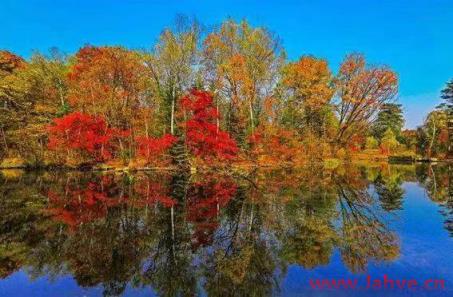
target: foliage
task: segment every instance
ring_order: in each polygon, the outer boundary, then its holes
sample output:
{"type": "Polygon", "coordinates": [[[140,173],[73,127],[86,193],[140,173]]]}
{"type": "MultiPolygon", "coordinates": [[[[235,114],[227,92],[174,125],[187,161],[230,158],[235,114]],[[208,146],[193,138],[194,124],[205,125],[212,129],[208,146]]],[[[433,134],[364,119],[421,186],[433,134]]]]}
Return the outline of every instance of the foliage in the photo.
{"type": "Polygon", "coordinates": [[[448,117],[447,127],[448,131],[447,130],[448,136],[448,156],[449,158],[453,158],[453,80],[452,80],[448,82],[446,87],[442,90],[442,94],[441,96],[446,102],[444,109],[446,110],[448,117]]]}
{"type": "Polygon", "coordinates": [[[285,110],[286,117],[283,121],[289,123],[291,127],[303,128],[307,127],[311,132],[315,132],[320,136],[324,136],[326,120],[326,109],[334,93],[332,86],[332,76],[326,61],[307,56],[303,56],[299,61],[287,64],[283,70],[282,85],[288,92],[283,99],[288,101],[285,110]]]}
{"type": "MultiPolygon", "coordinates": [[[[416,147],[422,154],[446,157],[451,148],[451,132],[446,121],[430,117],[417,133],[402,134],[403,121],[401,104],[394,102],[398,89],[398,75],[388,67],[369,65],[362,54],[347,55],[336,73],[332,72],[327,61],[313,56],[302,56],[296,61],[288,61],[279,39],[265,28],[252,26],[246,21],[236,22],[230,18],[204,36],[202,27],[196,20],[180,17],[175,25],[162,31],[157,42],[150,50],[139,51],[117,46],[84,46],[73,55],[66,56],[53,48],[48,55],[37,53],[27,60],[7,51],[0,52],[0,158],[21,158],[28,164],[35,165],[110,161],[110,165],[120,163],[133,165],[156,164],[188,165],[188,159],[201,161],[209,166],[226,160],[277,165],[279,158],[284,158],[282,164],[302,164],[306,160],[317,160],[335,157],[357,157],[365,147],[375,151],[376,144],[368,137],[373,136],[387,153],[394,145],[390,135],[383,139],[387,130],[391,130],[396,140],[412,150],[416,147]],[[58,156],[46,144],[50,139],[50,147],[55,146],[55,136],[48,137],[46,127],[56,119],[72,114],[81,114],[104,121],[103,125],[113,134],[93,133],[99,137],[107,137],[108,141],[97,140],[85,146],[62,148],[67,143],[61,143],[58,156]],[[195,94],[192,89],[208,90],[209,96],[199,91],[195,94]]],[[[446,103],[439,108],[447,115],[451,110],[451,81],[442,93],[446,103]]]]}
{"type": "Polygon", "coordinates": [[[162,156],[176,141],[176,137],[169,134],[166,134],[160,138],[144,137],[136,137],[136,141],[138,148],[138,156],[146,159],[147,163],[157,163],[162,156]]]}
{"type": "Polygon", "coordinates": [[[264,28],[253,28],[247,21],[236,23],[231,19],[226,21],[216,30],[207,36],[203,44],[203,64],[208,86],[216,95],[216,104],[224,103],[227,115],[225,119],[227,130],[238,140],[245,141],[245,135],[252,133],[259,122],[259,114],[264,100],[271,93],[283,61],[284,54],[279,43],[279,40],[264,28]]]}
{"type": "Polygon", "coordinates": [[[102,115],[109,124],[118,128],[125,129],[134,129],[132,121],[142,102],[147,96],[146,87],[146,80],[144,64],[138,53],[119,47],[99,47],[87,46],[80,49],[75,55],[73,65],[71,65],[68,75],[70,85],[69,98],[70,104],[85,113],[102,115]]]}
{"type": "Polygon", "coordinates": [[[392,150],[396,149],[398,147],[399,143],[396,138],[395,135],[391,129],[389,127],[384,133],[382,137],[380,146],[383,153],[388,154],[390,154],[392,150]]]}
{"type": "Polygon", "coordinates": [[[105,121],[102,117],[97,117],[86,114],[76,112],[67,115],[61,118],[54,119],[53,124],[48,127],[49,137],[48,145],[49,149],[62,152],[66,154],[67,159],[72,152],[77,153],[79,157],[83,157],[90,161],[102,162],[111,159],[114,152],[113,139],[116,137],[123,137],[128,135],[129,131],[121,131],[109,128],[105,121]]]}
{"type": "Polygon", "coordinates": [[[354,54],[346,57],[341,66],[335,81],[339,98],[336,108],[339,119],[339,129],[336,137],[336,141],[343,145],[349,141],[355,134],[365,132],[375,119],[376,115],[384,105],[392,100],[396,94],[398,85],[397,76],[392,70],[384,67],[370,67],[366,65],[365,59],[362,55],[354,54]]]}
{"type": "Polygon", "coordinates": [[[370,136],[366,138],[366,142],[365,147],[368,149],[374,149],[378,148],[379,144],[379,143],[374,137],[370,136]]]}
{"type": "Polygon", "coordinates": [[[181,100],[184,116],[187,120],[182,124],[185,131],[185,141],[188,148],[194,156],[206,161],[226,161],[234,159],[238,151],[236,143],[228,134],[220,129],[216,124],[219,115],[213,105],[212,97],[209,93],[204,91],[192,90],[190,94],[183,97],[181,100]]]}
{"type": "Polygon", "coordinates": [[[200,57],[199,53],[200,33],[201,29],[196,20],[192,20],[182,17],[178,17],[175,26],[173,30],[169,28],[163,30],[152,52],[144,55],[145,66],[146,74],[149,78],[150,82],[148,88],[151,92],[149,100],[153,106],[158,107],[161,111],[155,115],[163,125],[164,131],[175,134],[177,126],[175,114],[179,106],[179,99],[194,86],[197,76],[197,70],[199,66],[200,57]]]}
{"type": "Polygon", "coordinates": [[[442,154],[446,154],[448,150],[449,141],[448,132],[448,115],[446,110],[438,109],[428,114],[428,115],[423,126],[418,128],[417,133],[417,147],[422,155],[429,157],[438,156],[442,154]]]}
{"type": "Polygon", "coordinates": [[[377,139],[381,139],[388,128],[392,131],[397,139],[400,139],[401,131],[404,125],[404,120],[401,105],[392,103],[385,103],[382,107],[377,116],[377,118],[373,125],[372,129],[372,133],[377,139]]]}
{"type": "Polygon", "coordinates": [[[448,105],[451,111],[452,107],[453,109],[453,80],[450,80],[442,91],[442,96],[441,94],[442,99],[444,99],[448,105]]]}

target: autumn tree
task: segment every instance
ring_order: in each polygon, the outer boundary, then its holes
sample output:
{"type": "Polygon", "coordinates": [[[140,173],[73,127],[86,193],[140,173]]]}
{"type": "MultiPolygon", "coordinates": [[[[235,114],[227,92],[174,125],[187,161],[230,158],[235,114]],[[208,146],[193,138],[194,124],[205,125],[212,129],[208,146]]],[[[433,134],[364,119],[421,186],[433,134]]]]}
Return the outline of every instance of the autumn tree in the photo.
{"type": "Polygon", "coordinates": [[[18,74],[26,65],[25,60],[18,56],[8,51],[0,51],[0,107],[2,111],[0,114],[0,135],[2,144],[1,155],[5,155],[8,151],[10,145],[8,139],[7,131],[11,129],[16,129],[24,115],[27,109],[28,104],[25,99],[25,91],[26,87],[22,84],[18,74]],[[20,113],[21,117],[17,117],[20,113]]]}
{"type": "Polygon", "coordinates": [[[424,123],[424,125],[417,130],[417,146],[420,151],[420,153],[428,157],[436,156],[440,154],[444,154],[448,152],[448,135],[447,122],[448,116],[446,110],[442,109],[437,109],[429,113],[424,123]]]}
{"type": "Polygon", "coordinates": [[[201,31],[200,25],[194,20],[192,21],[181,17],[176,19],[176,24],[174,29],[166,29],[162,32],[156,45],[151,53],[145,54],[145,72],[151,81],[150,88],[153,97],[161,112],[158,116],[160,117],[163,124],[163,131],[174,135],[177,125],[175,115],[178,109],[178,100],[182,95],[193,87],[197,78],[196,73],[196,69],[199,62],[198,48],[201,31]]]}
{"type": "Polygon", "coordinates": [[[364,56],[357,54],[353,54],[346,57],[341,66],[338,74],[335,80],[337,91],[336,111],[338,116],[339,124],[337,134],[335,138],[336,143],[343,146],[357,133],[362,133],[366,131],[375,120],[376,116],[385,104],[391,102],[397,93],[398,85],[397,75],[391,70],[386,67],[367,66],[364,56]]]}
{"type": "Polygon", "coordinates": [[[65,56],[59,53],[57,49],[52,49],[49,55],[35,53],[27,63],[19,57],[7,52],[1,54],[0,79],[2,83],[0,89],[0,96],[3,100],[2,105],[4,110],[1,114],[0,137],[3,137],[4,150],[12,149],[11,155],[19,156],[34,164],[42,162],[45,137],[44,127],[60,112],[64,110],[67,89],[66,78],[67,61],[65,56]]]}
{"type": "Polygon", "coordinates": [[[103,47],[85,46],[78,51],[75,56],[68,75],[70,82],[69,102],[78,110],[95,115],[103,115],[109,124],[122,129],[131,129],[134,116],[138,109],[143,106],[143,102],[147,95],[145,80],[146,78],[144,64],[137,52],[130,51],[120,47],[103,47]]]}
{"type": "Polygon", "coordinates": [[[69,112],[69,105],[67,101],[68,84],[67,79],[68,61],[66,56],[61,53],[56,49],[51,49],[49,54],[34,53],[25,67],[21,72],[21,79],[27,87],[26,92],[31,104],[26,117],[23,122],[23,127],[15,134],[21,139],[27,139],[27,142],[21,144],[21,155],[27,158],[28,161],[36,164],[44,162],[45,154],[45,145],[46,137],[45,128],[56,116],[60,116],[69,112]]]}
{"type": "Polygon", "coordinates": [[[101,116],[105,119],[108,126],[124,130],[130,130],[130,137],[126,139],[118,139],[124,162],[134,156],[135,151],[133,138],[143,129],[144,123],[143,115],[147,115],[149,91],[147,89],[147,79],[144,62],[138,52],[128,50],[121,47],[103,47],[85,46],[76,53],[68,75],[70,84],[69,101],[75,110],[97,116],[101,116]]]}
{"type": "Polygon", "coordinates": [[[301,129],[307,128],[309,131],[314,132],[318,136],[323,136],[326,129],[327,118],[331,110],[330,102],[334,93],[332,85],[332,76],[326,61],[309,56],[303,56],[296,62],[290,63],[286,65],[283,71],[282,84],[287,91],[284,95],[285,105],[285,116],[284,121],[289,123],[293,127],[301,129]]]}
{"type": "Polygon", "coordinates": [[[259,121],[260,113],[264,99],[272,94],[284,56],[278,40],[264,28],[253,28],[245,21],[237,23],[232,20],[227,20],[216,30],[207,36],[203,44],[203,64],[206,78],[209,88],[215,95],[216,108],[224,107],[226,111],[225,124],[228,131],[237,139],[244,140],[245,135],[253,132],[259,121]]]}
{"type": "Polygon", "coordinates": [[[144,137],[146,136],[137,137],[136,140],[138,150],[137,151],[137,156],[144,158],[146,160],[146,164],[165,165],[169,160],[164,155],[175,142],[176,142],[177,138],[170,134],[166,134],[161,137],[144,137]]]}
{"type": "Polygon", "coordinates": [[[53,116],[56,112],[59,115],[66,114],[69,110],[69,104],[67,99],[68,89],[69,88],[67,76],[69,68],[68,56],[62,53],[56,48],[52,48],[47,56],[38,52],[32,56],[29,62],[30,73],[27,78],[31,82],[33,90],[33,96],[40,98],[39,106],[36,107],[39,110],[50,112],[53,116]]]}
{"type": "Polygon", "coordinates": [[[196,90],[192,90],[189,95],[184,96],[181,100],[181,104],[183,109],[183,115],[187,120],[181,125],[185,132],[185,143],[192,155],[211,164],[213,162],[222,161],[224,162],[235,158],[238,150],[236,143],[227,132],[222,131],[216,124],[219,115],[213,103],[212,97],[208,92],[196,90]]]}
{"type": "Polygon", "coordinates": [[[112,158],[115,149],[112,143],[115,137],[123,137],[128,136],[128,131],[120,131],[116,129],[109,128],[104,118],[89,115],[83,113],[75,112],[54,120],[52,125],[48,126],[49,140],[48,145],[49,149],[61,152],[65,157],[67,162],[73,163],[75,161],[71,157],[76,158],[76,162],[80,160],[90,162],[100,162],[108,160],[112,158]]]}
{"type": "Polygon", "coordinates": [[[388,128],[383,134],[381,140],[381,147],[382,151],[386,154],[390,154],[392,151],[398,147],[399,143],[397,140],[395,135],[392,129],[388,128]]]}

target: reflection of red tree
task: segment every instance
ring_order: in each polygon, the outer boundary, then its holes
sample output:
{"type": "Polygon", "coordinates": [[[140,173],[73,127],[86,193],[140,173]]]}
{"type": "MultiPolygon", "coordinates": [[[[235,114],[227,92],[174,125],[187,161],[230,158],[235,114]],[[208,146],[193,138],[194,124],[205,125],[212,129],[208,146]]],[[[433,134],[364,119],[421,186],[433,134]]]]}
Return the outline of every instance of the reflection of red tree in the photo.
{"type": "Polygon", "coordinates": [[[66,189],[64,196],[60,195],[55,192],[51,191],[48,192],[48,196],[51,207],[47,209],[47,212],[51,214],[55,220],[60,221],[69,226],[71,230],[77,229],[80,225],[94,221],[105,217],[109,208],[121,204],[126,197],[116,198],[111,197],[111,194],[116,194],[116,191],[111,192],[112,180],[111,178],[103,177],[100,183],[98,182],[89,182],[86,189],[66,189]]]}
{"type": "Polygon", "coordinates": [[[153,182],[149,180],[142,182],[138,182],[135,187],[135,190],[138,195],[138,199],[130,199],[129,204],[139,208],[156,204],[154,203],[159,203],[166,207],[171,207],[176,205],[177,201],[171,198],[167,194],[167,188],[162,185],[162,183],[153,182]]]}
{"type": "Polygon", "coordinates": [[[219,181],[212,179],[206,182],[202,182],[194,183],[189,190],[187,196],[188,205],[187,216],[188,221],[192,222],[195,227],[195,231],[193,235],[193,242],[194,248],[212,243],[214,233],[218,226],[218,215],[221,208],[227,205],[235,193],[237,188],[233,181],[229,179],[224,179],[219,181]]]}

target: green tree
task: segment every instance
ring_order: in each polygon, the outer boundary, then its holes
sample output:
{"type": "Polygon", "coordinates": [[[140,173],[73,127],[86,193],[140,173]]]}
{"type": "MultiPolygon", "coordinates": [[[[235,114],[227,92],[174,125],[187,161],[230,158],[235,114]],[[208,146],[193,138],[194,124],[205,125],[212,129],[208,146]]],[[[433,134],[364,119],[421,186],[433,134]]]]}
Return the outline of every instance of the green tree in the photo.
{"type": "Polygon", "coordinates": [[[382,139],[386,130],[389,129],[392,131],[397,139],[400,139],[401,135],[401,131],[404,125],[404,121],[401,104],[389,103],[385,103],[382,107],[377,116],[377,118],[372,128],[373,132],[373,136],[378,139],[382,139]]]}
{"type": "Polygon", "coordinates": [[[446,110],[437,109],[429,113],[425,121],[424,125],[417,130],[417,146],[420,152],[424,155],[428,157],[436,156],[440,153],[446,153],[448,148],[447,137],[447,118],[448,118],[446,110]]]}
{"type": "Polygon", "coordinates": [[[395,135],[391,129],[387,129],[384,133],[382,138],[381,141],[381,146],[385,152],[386,151],[389,155],[390,154],[392,150],[396,149],[398,147],[399,143],[396,138],[395,135]]]}
{"type": "Polygon", "coordinates": [[[453,79],[449,81],[446,86],[442,91],[442,96],[441,94],[442,99],[444,99],[450,108],[450,109],[453,108],[453,79]]]}
{"type": "Polygon", "coordinates": [[[373,136],[370,136],[366,138],[366,145],[365,145],[367,149],[374,149],[378,148],[379,143],[378,142],[373,136]]]}
{"type": "Polygon", "coordinates": [[[401,186],[402,185],[402,181],[401,177],[398,173],[392,174],[389,176],[384,176],[381,172],[374,181],[374,185],[380,201],[381,207],[387,211],[391,211],[398,210],[402,209],[402,204],[403,200],[404,190],[401,186]]]}
{"type": "Polygon", "coordinates": [[[446,109],[449,116],[447,126],[448,124],[448,136],[449,140],[448,145],[448,154],[450,158],[453,157],[453,78],[442,91],[442,93],[441,98],[445,100],[446,102],[446,109]]]}

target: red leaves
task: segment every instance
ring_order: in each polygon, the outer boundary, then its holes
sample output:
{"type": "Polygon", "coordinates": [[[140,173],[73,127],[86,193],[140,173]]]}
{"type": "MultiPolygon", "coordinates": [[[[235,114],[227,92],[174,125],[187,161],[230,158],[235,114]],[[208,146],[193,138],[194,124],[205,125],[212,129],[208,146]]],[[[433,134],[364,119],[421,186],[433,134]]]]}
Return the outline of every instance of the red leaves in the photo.
{"type": "Polygon", "coordinates": [[[54,119],[54,124],[48,127],[49,138],[48,147],[53,150],[59,150],[68,152],[73,151],[87,155],[97,161],[104,161],[112,158],[112,150],[111,141],[113,137],[117,137],[127,136],[130,132],[114,129],[110,129],[103,118],[77,112],[66,115],[61,118],[54,119]]]}
{"type": "Polygon", "coordinates": [[[365,138],[361,135],[360,135],[357,134],[352,136],[348,145],[349,150],[352,152],[356,152],[360,151],[361,147],[363,147],[365,142],[365,138]]]}
{"type": "Polygon", "coordinates": [[[189,189],[187,195],[188,206],[187,215],[187,219],[194,224],[193,244],[195,248],[212,243],[214,233],[219,224],[218,219],[220,209],[226,206],[234,196],[237,190],[237,186],[231,178],[223,177],[218,177],[220,179],[210,178],[206,181],[194,183],[189,189]]]}
{"type": "Polygon", "coordinates": [[[177,138],[169,134],[165,134],[162,138],[141,137],[137,137],[136,140],[138,149],[137,154],[142,157],[146,159],[148,163],[155,161],[167,150],[176,142],[177,138]]]}
{"type": "MultiPolygon", "coordinates": [[[[63,117],[55,119],[53,125],[48,127],[49,139],[48,147],[53,150],[64,152],[67,156],[74,152],[98,162],[110,160],[117,148],[112,143],[117,138],[125,138],[130,136],[130,131],[113,128],[109,127],[103,117],[78,112],[74,112],[63,117]]],[[[210,162],[231,160],[235,158],[238,151],[236,143],[229,134],[221,130],[217,125],[218,113],[212,103],[212,96],[207,92],[195,90],[181,99],[183,111],[189,119],[183,124],[185,131],[185,142],[190,152],[196,157],[210,162]]],[[[160,138],[144,137],[135,137],[137,148],[137,156],[144,158],[149,163],[160,161],[162,156],[178,139],[174,136],[167,134],[160,138]]]]}
{"type": "Polygon", "coordinates": [[[220,130],[216,123],[219,117],[219,115],[213,104],[211,95],[207,92],[203,91],[193,90],[190,94],[182,98],[181,102],[184,112],[189,114],[189,119],[185,122],[184,126],[186,130],[186,144],[194,155],[202,159],[211,161],[216,160],[230,160],[236,157],[238,150],[236,143],[228,133],[220,130]]]}
{"type": "Polygon", "coordinates": [[[109,208],[119,205],[123,202],[123,199],[114,198],[110,197],[109,192],[110,188],[114,186],[113,180],[106,177],[104,177],[100,183],[95,181],[89,182],[85,189],[74,189],[69,187],[64,190],[65,195],[60,195],[55,192],[49,190],[48,194],[50,205],[49,209],[47,211],[55,220],[68,225],[71,231],[75,231],[80,225],[92,222],[104,218],[107,214],[109,208]]]}
{"type": "Polygon", "coordinates": [[[174,199],[173,199],[168,195],[169,189],[161,183],[154,182],[149,180],[146,180],[138,183],[135,187],[135,191],[136,191],[140,199],[134,199],[129,201],[129,204],[133,205],[137,207],[141,207],[150,206],[160,202],[164,207],[169,208],[175,206],[178,202],[174,199]]]}

